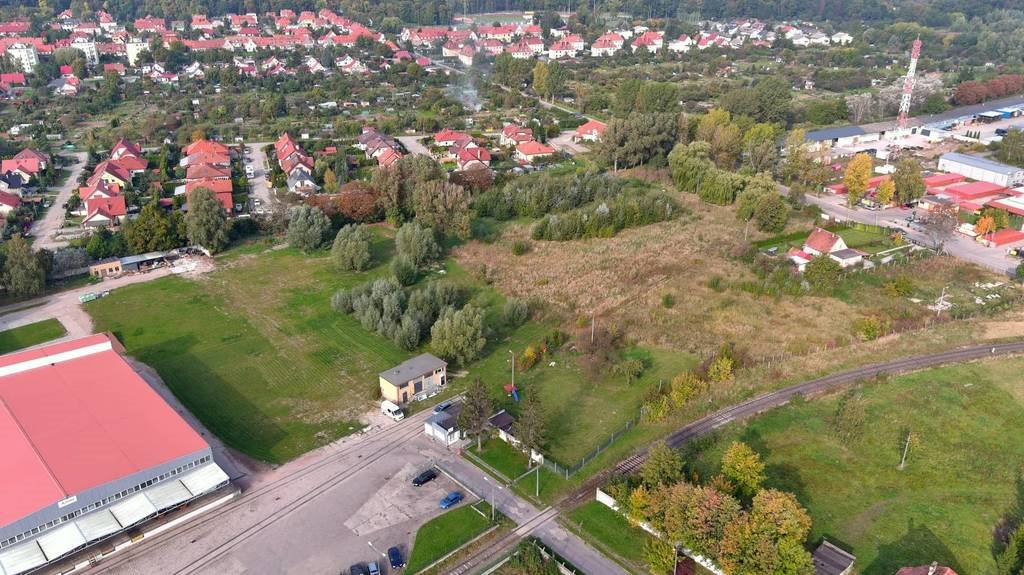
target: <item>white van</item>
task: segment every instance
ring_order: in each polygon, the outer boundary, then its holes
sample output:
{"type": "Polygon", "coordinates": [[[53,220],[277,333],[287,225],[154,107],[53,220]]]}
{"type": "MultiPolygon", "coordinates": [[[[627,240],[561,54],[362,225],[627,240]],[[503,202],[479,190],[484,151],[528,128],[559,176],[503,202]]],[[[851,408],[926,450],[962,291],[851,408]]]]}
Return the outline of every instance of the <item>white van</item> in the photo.
{"type": "Polygon", "coordinates": [[[248,178],[253,178],[255,174],[253,166],[251,164],[245,166],[245,171],[248,178]]]}
{"type": "Polygon", "coordinates": [[[404,414],[399,406],[385,399],[381,404],[381,413],[388,417],[393,419],[396,421],[400,421],[404,419],[404,414]]]}

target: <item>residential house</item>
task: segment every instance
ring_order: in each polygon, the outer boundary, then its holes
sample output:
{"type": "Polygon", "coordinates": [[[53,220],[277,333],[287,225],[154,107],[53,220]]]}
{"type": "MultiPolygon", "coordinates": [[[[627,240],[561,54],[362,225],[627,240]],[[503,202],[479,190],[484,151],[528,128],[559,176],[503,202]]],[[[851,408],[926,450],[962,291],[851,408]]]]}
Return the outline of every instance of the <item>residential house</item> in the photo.
{"type": "Polygon", "coordinates": [[[515,421],[514,417],[503,409],[493,415],[488,419],[488,423],[497,433],[501,440],[513,445],[518,445],[518,442],[512,434],[513,425],[515,421]]]}
{"type": "Polygon", "coordinates": [[[958,575],[952,568],[938,565],[936,561],[931,564],[932,565],[912,567],[903,567],[896,572],[896,575],[958,575]]]}
{"type": "Polygon", "coordinates": [[[116,163],[109,160],[105,160],[97,165],[90,180],[102,180],[110,184],[116,185],[122,189],[126,188],[132,179],[131,173],[116,163]]]}
{"type": "Polygon", "coordinates": [[[464,171],[481,167],[489,167],[491,160],[491,153],[485,148],[476,146],[460,148],[456,155],[457,166],[459,171],[464,171]]]}
{"type": "Polygon", "coordinates": [[[33,177],[37,177],[46,169],[49,162],[49,156],[31,148],[25,148],[10,159],[4,160],[0,163],[0,173],[16,173],[26,182],[33,177]]]}
{"type": "Polygon", "coordinates": [[[423,353],[379,374],[379,384],[382,398],[400,405],[408,404],[412,399],[422,399],[440,392],[447,383],[446,362],[428,353],[423,353]]]}
{"type": "Polygon", "coordinates": [[[847,249],[847,245],[841,236],[832,232],[819,228],[815,228],[805,241],[803,248],[805,252],[813,256],[832,253],[832,252],[847,249]]]}
{"type": "Polygon", "coordinates": [[[25,182],[21,175],[13,172],[4,172],[0,174],[0,191],[8,192],[18,195],[22,195],[25,182]]]}
{"type": "Polygon", "coordinates": [[[574,44],[567,39],[569,38],[565,38],[555,41],[548,51],[548,57],[553,60],[564,58],[575,58],[578,51],[574,44]]]}
{"type": "Polygon", "coordinates": [[[467,67],[471,67],[473,63],[473,59],[476,52],[474,45],[468,44],[463,46],[458,50],[457,57],[460,63],[467,67]]]}
{"type": "Polygon", "coordinates": [[[534,139],[532,130],[513,124],[508,124],[503,127],[499,140],[500,145],[506,147],[514,147],[522,143],[528,142],[534,139]]]}
{"type": "Polygon", "coordinates": [[[308,196],[316,193],[319,189],[309,172],[301,169],[295,169],[287,177],[287,187],[290,192],[303,196],[308,196]]]}
{"type": "Polygon", "coordinates": [[[35,45],[27,42],[23,43],[20,42],[9,45],[5,52],[16,65],[24,72],[31,73],[39,62],[38,51],[35,45]]]}
{"type": "Polygon", "coordinates": [[[87,214],[81,223],[82,227],[116,227],[122,222],[127,213],[125,199],[123,195],[117,195],[112,197],[96,197],[87,201],[87,214]]]}
{"type": "Polygon", "coordinates": [[[111,150],[109,158],[112,160],[117,160],[129,156],[138,158],[142,156],[142,151],[140,146],[124,138],[120,138],[114,145],[111,150]]]}
{"type": "Polygon", "coordinates": [[[623,46],[625,41],[622,36],[614,32],[609,32],[602,35],[595,40],[591,47],[591,55],[594,57],[602,57],[611,56],[618,52],[623,46]]]}
{"type": "Polygon", "coordinates": [[[592,119],[576,129],[573,135],[573,141],[578,142],[584,141],[591,142],[599,142],[607,125],[602,122],[592,119]]]}
{"type": "Polygon", "coordinates": [[[0,215],[6,216],[12,211],[18,208],[21,203],[21,197],[15,194],[5,191],[0,191],[0,215]]]}
{"type": "Polygon", "coordinates": [[[686,34],[683,34],[676,39],[668,43],[668,50],[677,53],[687,53],[695,44],[694,39],[686,34]]]}
{"type": "Polygon", "coordinates": [[[453,146],[460,145],[472,140],[472,137],[464,133],[452,130],[446,128],[433,135],[433,145],[439,147],[449,148],[453,146]]]}
{"type": "Polygon", "coordinates": [[[849,34],[841,31],[837,32],[831,36],[831,43],[841,45],[847,45],[853,42],[853,37],[849,34]]]}
{"type": "Polygon", "coordinates": [[[515,158],[522,163],[530,163],[551,155],[555,154],[555,149],[545,144],[533,140],[516,145],[515,158]]]}
{"type": "Polygon", "coordinates": [[[664,31],[648,31],[643,33],[634,40],[631,46],[634,53],[641,48],[645,49],[650,53],[655,53],[661,50],[664,44],[664,31]]]}
{"type": "Polygon", "coordinates": [[[820,228],[815,228],[805,241],[802,249],[793,248],[786,254],[801,272],[807,264],[815,257],[826,255],[837,262],[844,268],[850,267],[861,263],[866,254],[858,250],[849,248],[841,236],[820,228]]]}

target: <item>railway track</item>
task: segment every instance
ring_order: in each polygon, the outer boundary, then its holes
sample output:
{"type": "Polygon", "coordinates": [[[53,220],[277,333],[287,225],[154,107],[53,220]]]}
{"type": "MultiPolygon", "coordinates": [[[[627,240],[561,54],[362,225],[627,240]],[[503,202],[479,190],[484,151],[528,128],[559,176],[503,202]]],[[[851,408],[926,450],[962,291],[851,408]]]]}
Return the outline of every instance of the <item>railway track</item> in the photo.
{"type": "MultiPolygon", "coordinates": [[[[310,463],[246,493],[232,501],[122,556],[98,561],[94,569],[103,570],[112,569],[153,553],[174,542],[184,535],[196,532],[239,508],[251,506],[258,500],[306,478],[317,471],[343,458],[361,453],[360,460],[370,458],[384,453],[397,441],[405,441],[421,433],[422,419],[429,415],[429,409],[408,419],[409,425],[380,429],[370,433],[364,440],[341,448],[316,461],[310,463]]],[[[232,537],[198,560],[191,563],[176,573],[189,573],[208,565],[259,532],[287,516],[325,491],[351,478],[352,474],[335,474],[318,483],[307,493],[232,537]]]]}
{"type": "Polygon", "coordinates": [[[493,545],[482,548],[463,560],[459,565],[447,572],[450,575],[463,575],[470,572],[475,568],[488,564],[509,551],[524,538],[528,536],[536,529],[558,515],[559,509],[554,507],[548,507],[521,524],[493,545]]]}
{"type": "MultiPolygon", "coordinates": [[[[664,441],[671,447],[679,448],[692,440],[703,436],[729,423],[747,418],[786,404],[796,396],[827,392],[860,380],[881,375],[891,375],[940,365],[1015,354],[1024,353],[1024,341],[991,345],[975,345],[922,356],[916,356],[862,367],[813,379],[785,388],[764,394],[723,409],[690,423],[667,436],[664,441]]],[[[609,477],[616,475],[628,475],[637,471],[647,459],[647,448],[631,455],[611,468],[597,474],[555,505],[561,509],[570,509],[591,498],[595,489],[606,482],[609,477]]]]}

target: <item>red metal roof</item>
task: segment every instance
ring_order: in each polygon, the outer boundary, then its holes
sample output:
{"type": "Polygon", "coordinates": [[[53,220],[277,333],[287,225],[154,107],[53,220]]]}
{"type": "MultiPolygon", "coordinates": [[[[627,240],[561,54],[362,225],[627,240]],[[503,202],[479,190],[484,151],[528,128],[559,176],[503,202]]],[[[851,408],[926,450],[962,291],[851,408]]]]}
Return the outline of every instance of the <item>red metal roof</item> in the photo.
{"type": "Polygon", "coordinates": [[[942,193],[962,199],[973,199],[995,194],[1004,191],[1006,187],[987,182],[976,181],[976,182],[955,185],[947,187],[942,193]]]}
{"type": "Polygon", "coordinates": [[[119,353],[120,345],[110,334],[99,334],[0,357],[0,441],[5,455],[0,460],[0,526],[6,525],[68,497],[126,476],[205,449],[207,444],[129,365],[119,353]]]}
{"type": "Polygon", "coordinates": [[[923,178],[925,185],[929,187],[938,187],[945,186],[961,182],[965,180],[965,177],[959,174],[953,173],[946,173],[942,174],[936,174],[923,178]]]}

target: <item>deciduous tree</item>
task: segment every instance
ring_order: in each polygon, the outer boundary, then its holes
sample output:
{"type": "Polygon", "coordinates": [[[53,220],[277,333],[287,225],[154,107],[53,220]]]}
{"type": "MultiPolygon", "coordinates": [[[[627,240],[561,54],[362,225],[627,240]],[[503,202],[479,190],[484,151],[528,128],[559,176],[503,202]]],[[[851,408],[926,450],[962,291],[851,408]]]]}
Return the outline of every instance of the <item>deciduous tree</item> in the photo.
{"type": "Polygon", "coordinates": [[[741,495],[751,497],[758,492],[765,478],[764,465],[760,460],[760,456],[745,443],[734,441],[723,455],[722,466],[722,472],[724,476],[736,485],[741,495]]]}
{"type": "Polygon", "coordinates": [[[287,237],[289,245],[304,252],[310,252],[322,248],[328,240],[331,229],[331,222],[320,208],[307,205],[302,205],[293,211],[288,226],[287,237]]]}
{"type": "Polygon", "coordinates": [[[395,241],[397,255],[406,258],[419,269],[440,257],[441,251],[431,229],[422,227],[418,222],[410,222],[403,225],[396,235],[395,241]]]}
{"type": "Polygon", "coordinates": [[[193,190],[189,195],[189,210],[185,218],[187,235],[190,244],[203,246],[212,253],[220,252],[229,242],[226,220],[223,207],[213,191],[207,188],[200,187],[193,190]]]}
{"type": "MultiPolygon", "coordinates": [[[[519,416],[513,424],[513,434],[520,443],[521,447],[528,453],[541,450],[545,442],[546,434],[546,424],[544,410],[537,395],[531,390],[525,390],[525,397],[519,416]]],[[[528,460],[528,466],[532,462],[528,460]]]]}
{"type": "Polygon", "coordinates": [[[442,180],[431,180],[420,185],[414,190],[413,203],[417,221],[421,222],[425,227],[431,228],[445,235],[466,239],[471,235],[470,222],[471,218],[470,201],[470,195],[463,187],[442,180]]]}
{"type": "Polygon", "coordinates": [[[342,227],[338,232],[331,247],[331,259],[337,269],[342,270],[352,270],[361,271],[367,268],[372,258],[370,249],[372,238],[371,232],[364,225],[349,225],[342,227]]]}
{"type": "Polygon", "coordinates": [[[645,485],[652,488],[661,485],[672,485],[682,480],[684,472],[683,467],[684,463],[680,453],[663,442],[658,442],[649,450],[647,459],[641,468],[640,473],[641,479],[645,485]]]}
{"type": "Polygon", "coordinates": [[[895,196],[898,202],[902,205],[908,204],[918,199],[924,195],[926,188],[921,171],[921,167],[919,163],[912,158],[902,158],[897,164],[895,171],[892,178],[895,186],[895,196]]]}
{"type": "Polygon", "coordinates": [[[434,350],[441,356],[461,365],[465,365],[477,358],[484,347],[486,342],[482,312],[476,307],[472,305],[468,305],[457,311],[451,308],[445,309],[431,329],[431,344],[434,350]]]}
{"type": "Polygon", "coordinates": [[[4,245],[6,258],[4,263],[3,278],[7,290],[13,295],[19,297],[34,296],[42,293],[45,283],[45,271],[33,252],[30,244],[19,235],[15,235],[4,245]]]}
{"type": "Polygon", "coordinates": [[[866,194],[873,167],[871,157],[864,153],[860,153],[855,155],[846,168],[844,173],[843,182],[847,192],[848,205],[855,206],[866,194]]]}
{"type": "Polygon", "coordinates": [[[466,390],[458,420],[459,427],[472,437],[476,438],[478,451],[481,446],[482,437],[488,423],[488,419],[493,413],[493,403],[484,383],[481,378],[477,377],[471,381],[466,390]]]}
{"type": "Polygon", "coordinates": [[[822,254],[814,258],[805,266],[804,277],[812,289],[819,293],[828,293],[836,288],[841,280],[842,276],[842,268],[839,263],[826,254],[822,254]]]}

